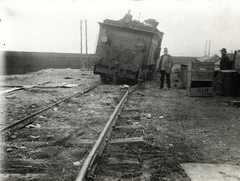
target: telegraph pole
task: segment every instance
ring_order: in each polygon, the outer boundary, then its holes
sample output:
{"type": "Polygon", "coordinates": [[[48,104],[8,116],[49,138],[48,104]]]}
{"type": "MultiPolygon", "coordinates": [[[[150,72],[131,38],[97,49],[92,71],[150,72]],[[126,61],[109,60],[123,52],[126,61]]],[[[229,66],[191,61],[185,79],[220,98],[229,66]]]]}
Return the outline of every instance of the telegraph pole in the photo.
{"type": "Polygon", "coordinates": [[[87,40],[87,20],[85,20],[85,32],[86,44],[85,42],[86,46],[86,54],[88,54],[87,40]]]}
{"type": "Polygon", "coordinates": [[[205,55],[207,55],[207,41],[206,39],[205,48],[205,55]]]}
{"type": "Polygon", "coordinates": [[[210,50],[211,40],[209,40],[209,50],[208,54],[210,57],[210,50]]]}
{"type": "Polygon", "coordinates": [[[88,44],[87,40],[88,42],[87,37],[87,20],[84,21],[84,23],[81,19],[80,21],[80,52],[82,55],[83,51],[83,37],[84,35],[85,36],[85,40],[86,54],[88,54],[88,49],[87,42],[88,44]],[[83,36],[83,27],[85,28],[85,33],[83,36]]]}
{"type": "Polygon", "coordinates": [[[82,55],[82,20],[80,20],[80,52],[82,55]]]}

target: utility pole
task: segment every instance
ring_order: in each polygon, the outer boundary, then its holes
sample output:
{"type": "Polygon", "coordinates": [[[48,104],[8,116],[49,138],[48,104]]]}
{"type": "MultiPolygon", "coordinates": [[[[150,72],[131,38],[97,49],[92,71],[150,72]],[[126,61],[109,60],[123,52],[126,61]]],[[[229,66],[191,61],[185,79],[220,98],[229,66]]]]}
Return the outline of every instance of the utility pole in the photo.
{"type": "Polygon", "coordinates": [[[82,20],[80,20],[80,52],[82,55],[82,20]]]}
{"type": "Polygon", "coordinates": [[[83,51],[83,36],[85,36],[85,40],[86,54],[88,54],[88,49],[87,42],[88,44],[87,39],[87,21],[86,19],[83,23],[83,20],[80,20],[80,52],[82,55],[83,51]],[[85,34],[83,34],[83,26],[85,29],[85,34]]]}
{"type": "Polygon", "coordinates": [[[205,48],[205,55],[207,55],[207,41],[206,39],[205,48]]]}
{"type": "Polygon", "coordinates": [[[86,54],[88,54],[87,40],[87,20],[85,20],[85,32],[86,44],[85,42],[86,46],[86,54]]]}
{"type": "Polygon", "coordinates": [[[209,50],[208,54],[210,57],[210,50],[211,40],[209,40],[209,50]]]}

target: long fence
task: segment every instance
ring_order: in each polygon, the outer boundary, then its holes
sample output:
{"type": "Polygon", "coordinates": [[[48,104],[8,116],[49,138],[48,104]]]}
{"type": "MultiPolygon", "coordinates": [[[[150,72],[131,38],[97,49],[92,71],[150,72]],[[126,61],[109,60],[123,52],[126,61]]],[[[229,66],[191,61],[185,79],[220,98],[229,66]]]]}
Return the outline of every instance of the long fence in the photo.
{"type": "Polygon", "coordinates": [[[33,72],[38,71],[44,69],[50,69],[48,68],[59,69],[71,68],[73,69],[92,68],[97,57],[93,54],[88,54],[66,53],[58,53],[36,52],[20,52],[6,51],[4,52],[0,52],[0,74],[4,75],[15,74],[24,74],[28,72],[33,72]]]}

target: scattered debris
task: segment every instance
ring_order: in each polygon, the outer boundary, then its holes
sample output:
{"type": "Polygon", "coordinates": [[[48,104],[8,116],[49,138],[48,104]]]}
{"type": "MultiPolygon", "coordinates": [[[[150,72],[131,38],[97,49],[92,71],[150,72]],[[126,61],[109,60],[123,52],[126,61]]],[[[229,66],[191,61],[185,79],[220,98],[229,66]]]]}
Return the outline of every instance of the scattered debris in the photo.
{"type": "Polygon", "coordinates": [[[33,135],[29,136],[34,139],[37,139],[41,137],[39,136],[31,136],[33,135]]]}
{"type": "Polygon", "coordinates": [[[128,124],[129,123],[133,122],[131,120],[127,120],[128,124]]]}
{"type": "Polygon", "coordinates": [[[29,128],[40,128],[41,126],[41,125],[37,123],[36,125],[30,124],[24,127],[29,128]]]}
{"type": "Polygon", "coordinates": [[[43,101],[48,104],[51,102],[48,100],[43,101]]]}
{"type": "Polygon", "coordinates": [[[151,114],[147,114],[147,118],[151,119],[149,118],[151,118],[151,114]]]}
{"type": "Polygon", "coordinates": [[[17,137],[16,135],[12,135],[11,138],[13,138],[13,139],[17,137]]]}
{"type": "Polygon", "coordinates": [[[78,166],[82,164],[78,161],[77,162],[73,162],[74,166],[78,166]]]}
{"type": "Polygon", "coordinates": [[[8,151],[6,152],[9,152],[14,151],[12,150],[14,149],[10,148],[5,149],[8,151]]]}
{"type": "Polygon", "coordinates": [[[105,91],[104,89],[103,93],[110,93],[110,91],[105,91]]]}
{"type": "Polygon", "coordinates": [[[37,106],[33,104],[29,107],[31,108],[35,108],[37,106]]]}
{"type": "Polygon", "coordinates": [[[31,124],[30,124],[24,127],[28,128],[35,128],[35,126],[31,124]]]}
{"type": "Polygon", "coordinates": [[[27,147],[20,145],[22,146],[16,148],[22,149],[26,149],[27,147]]]}
{"type": "Polygon", "coordinates": [[[5,90],[1,90],[0,93],[1,94],[7,93],[15,91],[22,89],[23,88],[15,88],[17,87],[5,90]]]}
{"type": "Polygon", "coordinates": [[[24,85],[23,88],[25,89],[29,89],[35,87],[32,85],[24,85]]]}
{"type": "Polygon", "coordinates": [[[74,79],[71,77],[64,77],[64,79],[74,79]]]}
{"type": "Polygon", "coordinates": [[[137,92],[138,96],[139,95],[145,96],[145,94],[137,92]]]}
{"type": "Polygon", "coordinates": [[[120,85],[119,88],[122,89],[127,89],[131,86],[125,85],[120,85]]]}
{"type": "Polygon", "coordinates": [[[38,117],[44,119],[47,117],[41,116],[38,117]]]}
{"type": "MultiPolygon", "coordinates": [[[[42,85],[44,85],[51,82],[49,81],[44,81],[46,82],[42,83],[42,85]]],[[[41,84],[40,83],[40,85],[41,85],[41,84]]]]}
{"type": "Polygon", "coordinates": [[[66,84],[59,87],[63,88],[70,88],[79,86],[79,84],[66,84]]]}
{"type": "Polygon", "coordinates": [[[9,95],[5,97],[8,99],[13,99],[17,96],[14,94],[13,95],[9,95]]]}

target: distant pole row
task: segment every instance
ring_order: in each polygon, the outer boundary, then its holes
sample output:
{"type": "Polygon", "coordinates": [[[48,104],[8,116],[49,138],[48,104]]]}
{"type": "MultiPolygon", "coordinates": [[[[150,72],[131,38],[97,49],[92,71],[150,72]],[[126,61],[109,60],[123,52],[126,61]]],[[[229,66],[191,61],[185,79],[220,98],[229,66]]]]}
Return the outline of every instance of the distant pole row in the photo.
{"type": "Polygon", "coordinates": [[[86,50],[86,54],[88,54],[88,49],[87,42],[88,44],[87,39],[87,20],[85,20],[85,34],[84,36],[82,31],[83,27],[83,22],[84,21],[80,20],[80,53],[82,54],[83,53],[82,49],[83,51],[83,46],[82,37],[85,36],[85,42],[86,50]]]}

